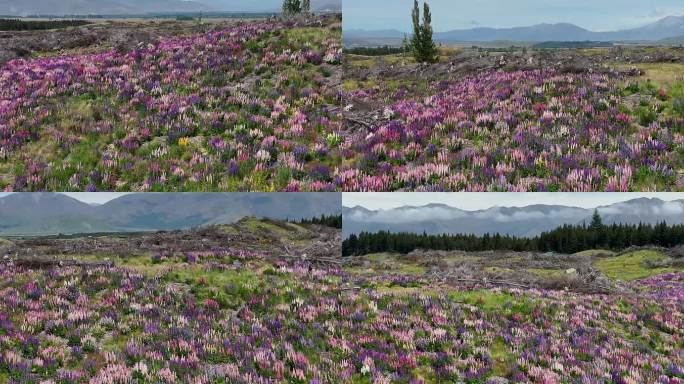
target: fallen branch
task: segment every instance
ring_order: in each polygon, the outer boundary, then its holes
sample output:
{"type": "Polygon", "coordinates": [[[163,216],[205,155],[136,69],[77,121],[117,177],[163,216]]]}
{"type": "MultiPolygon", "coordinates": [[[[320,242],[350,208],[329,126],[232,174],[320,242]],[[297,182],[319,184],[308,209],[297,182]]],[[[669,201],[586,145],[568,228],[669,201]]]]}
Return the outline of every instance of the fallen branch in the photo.
{"type": "Polygon", "coordinates": [[[458,278],[450,276],[445,277],[455,281],[462,282],[478,283],[483,284],[503,285],[514,286],[524,288],[530,288],[530,286],[525,284],[516,283],[508,281],[502,280],[480,280],[476,279],[458,278]]]}
{"type": "Polygon", "coordinates": [[[372,127],[372,125],[364,121],[348,117],[345,117],[345,120],[361,125],[365,126],[367,128],[371,129],[372,127]]]}
{"type": "Polygon", "coordinates": [[[336,264],[341,265],[343,261],[325,257],[315,257],[301,256],[286,254],[288,255],[284,255],[272,256],[275,258],[282,258],[294,260],[305,261],[309,261],[327,263],[336,264]]]}
{"type": "Polygon", "coordinates": [[[92,262],[73,260],[62,260],[56,259],[52,260],[30,259],[17,259],[13,262],[19,266],[23,266],[31,268],[41,268],[57,266],[62,267],[68,266],[91,267],[110,267],[114,265],[111,261],[99,262],[92,262]]]}
{"type": "Polygon", "coordinates": [[[363,288],[361,287],[353,286],[355,287],[346,287],[340,288],[340,291],[356,290],[360,290],[363,288]]]}

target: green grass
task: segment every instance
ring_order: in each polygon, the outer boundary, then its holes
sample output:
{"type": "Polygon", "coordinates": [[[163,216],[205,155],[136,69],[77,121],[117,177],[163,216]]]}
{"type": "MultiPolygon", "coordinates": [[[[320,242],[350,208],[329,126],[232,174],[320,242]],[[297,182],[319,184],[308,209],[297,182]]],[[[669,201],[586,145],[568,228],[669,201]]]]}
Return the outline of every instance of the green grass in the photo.
{"type": "MultiPolygon", "coordinates": [[[[349,61],[352,66],[360,68],[370,69],[374,68],[377,64],[377,61],[374,59],[360,59],[357,55],[357,57],[350,59],[349,61]]],[[[350,56],[352,55],[347,55],[350,56]]]]}
{"type": "Polygon", "coordinates": [[[393,295],[400,296],[404,296],[416,294],[424,295],[428,295],[433,297],[437,295],[437,290],[432,289],[425,287],[405,287],[393,285],[393,286],[382,285],[375,287],[375,291],[379,293],[389,293],[393,295]]]}
{"type": "Polygon", "coordinates": [[[227,234],[235,234],[239,233],[239,229],[236,226],[232,225],[217,225],[216,228],[220,233],[227,234]]]}
{"type": "Polygon", "coordinates": [[[408,275],[421,275],[426,273],[426,268],[406,261],[403,255],[387,253],[377,253],[363,256],[373,263],[368,267],[357,267],[347,268],[348,271],[352,273],[380,273],[384,272],[408,275]]]}
{"type": "Polygon", "coordinates": [[[306,231],[307,230],[297,224],[289,223],[282,223],[282,224],[265,220],[254,218],[249,218],[241,222],[242,227],[248,230],[257,232],[262,231],[269,233],[276,233],[282,236],[289,237],[297,233],[306,231]]]}
{"type": "Polygon", "coordinates": [[[552,277],[565,276],[566,274],[564,270],[554,269],[545,269],[531,268],[526,270],[531,273],[532,273],[541,277],[552,277]]]}
{"type": "Polygon", "coordinates": [[[155,263],[152,262],[151,255],[147,254],[141,255],[126,255],[128,256],[100,254],[98,255],[65,255],[60,257],[67,260],[76,260],[95,263],[99,262],[110,261],[116,266],[133,270],[148,277],[152,277],[160,274],[177,265],[178,264],[173,262],[155,263]]]}
{"type": "Polygon", "coordinates": [[[416,265],[402,263],[398,263],[395,268],[392,269],[393,272],[396,272],[401,274],[416,275],[421,275],[426,273],[426,269],[424,267],[416,265]]]}
{"type": "Polygon", "coordinates": [[[585,250],[574,254],[575,256],[586,257],[593,257],[601,255],[612,256],[616,253],[614,252],[609,250],[597,249],[594,249],[590,250],[585,250]]]}
{"type": "Polygon", "coordinates": [[[400,54],[395,54],[393,55],[383,56],[384,61],[389,64],[406,63],[406,64],[415,63],[415,59],[411,56],[400,54]]]}
{"type": "Polygon", "coordinates": [[[491,312],[496,311],[500,311],[508,305],[517,301],[518,299],[507,293],[496,293],[488,290],[468,291],[463,291],[457,290],[448,293],[449,298],[458,302],[476,306],[482,310],[491,312]]]}
{"type": "Polygon", "coordinates": [[[230,270],[211,270],[199,265],[181,269],[176,269],[166,274],[163,279],[169,283],[180,283],[190,285],[190,292],[200,301],[208,299],[212,299],[216,301],[223,307],[228,307],[235,308],[244,303],[246,299],[259,289],[260,285],[260,278],[255,272],[250,269],[230,270]]]}
{"type": "Polygon", "coordinates": [[[343,90],[349,92],[354,91],[360,89],[365,89],[374,88],[378,86],[377,82],[373,80],[360,81],[352,79],[345,79],[342,84],[343,90]]]}
{"type": "Polygon", "coordinates": [[[140,336],[141,332],[136,332],[132,334],[120,334],[107,339],[103,342],[103,346],[102,348],[106,351],[113,352],[117,352],[125,350],[126,346],[130,340],[136,336],[140,336]]]}
{"type": "Polygon", "coordinates": [[[502,337],[497,337],[490,346],[490,352],[493,363],[492,366],[492,373],[494,376],[505,377],[509,375],[516,360],[516,356],[510,352],[508,347],[502,337]]]}
{"type": "Polygon", "coordinates": [[[449,255],[441,259],[441,261],[443,261],[450,265],[456,265],[461,264],[465,262],[471,262],[478,261],[480,258],[476,256],[470,255],[456,254],[452,254],[454,255],[449,255]]]}
{"type": "Polygon", "coordinates": [[[439,383],[440,381],[434,375],[429,367],[420,366],[420,367],[415,368],[412,372],[416,379],[420,380],[426,384],[439,383]]]}
{"type": "Polygon", "coordinates": [[[314,45],[322,43],[325,38],[330,37],[325,34],[322,34],[320,28],[309,27],[311,28],[297,28],[285,29],[282,31],[284,36],[290,43],[296,45],[314,45]]]}
{"type": "Polygon", "coordinates": [[[384,261],[393,260],[398,256],[398,254],[384,253],[377,253],[373,254],[368,254],[363,257],[373,262],[380,262],[384,261]]]}
{"type": "Polygon", "coordinates": [[[618,65],[619,68],[627,68],[635,66],[645,73],[639,78],[645,81],[649,81],[657,85],[665,87],[680,81],[684,81],[684,64],[666,63],[641,63],[643,64],[628,65],[626,64],[618,65]]]}
{"type": "Polygon", "coordinates": [[[658,251],[646,250],[639,250],[622,255],[599,260],[594,262],[594,266],[611,279],[629,281],[646,278],[660,274],[675,271],[675,268],[648,268],[646,261],[662,261],[667,259],[667,256],[658,251]]]}
{"type": "Polygon", "coordinates": [[[353,79],[345,79],[344,81],[343,79],[342,87],[344,91],[349,92],[354,91],[360,88],[359,85],[358,81],[353,79]]]}

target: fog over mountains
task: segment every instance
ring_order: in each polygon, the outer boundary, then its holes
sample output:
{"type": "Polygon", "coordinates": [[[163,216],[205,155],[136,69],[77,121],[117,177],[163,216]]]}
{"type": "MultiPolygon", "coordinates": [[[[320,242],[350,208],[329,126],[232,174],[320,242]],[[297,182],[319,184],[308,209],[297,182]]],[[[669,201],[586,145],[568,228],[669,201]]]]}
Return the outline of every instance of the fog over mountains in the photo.
{"type": "MultiPolygon", "coordinates": [[[[494,207],[484,210],[468,211],[441,204],[432,204],[420,207],[408,206],[386,210],[369,210],[362,207],[343,207],[343,236],[347,237],[353,233],[387,230],[394,232],[404,232],[436,234],[473,234],[498,233],[519,236],[534,236],[542,232],[554,229],[564,224],[579,224],[590,221],[594,209],[589,209],[556,205],[532,205],[525,207],[494,207]]],[[[671,224],[684,223],[684,200],[666,201],[658,199],[640,198],[597,208],[605,223],[658,223],[664,220],[671,224]]]]}
{"type": "Polygon", "coordinates": [[[91,205],[59,193],[17,193],[0,198],[0,235],[17,235],[64,234],[98,232],[124,232],[180,229],[213,224],[231,223],[247,216],[265,217],[277,219],[296,218],[309,218],[322,215],[339,214],[341,210],[341,194],[331,193],[142,193],[125,195],[101,205],[91,205]]]}
{"type": "MultiPolygon", "coordinates": [[[[50,15],[54,16],[73,15],[139,15],[155,13],[212,12],[278,12],[281,8],[282,0],[151,0],[24,0],[20,1],[14,0],[0,0],[0,15],[11,16],[50,15]]],[[[341,0],[311,0],[313,11],[341,11],[341,0]]]]}
{"type": "MultiPolygon", "coordinates": [[[[569,23],[543,24],[511,28],[479,28],[455,30],[434,33],[434,39],[439,42],[451,43],[456,42],[481,42],[504,41],[531,42],[558,41],[659,41],[684,36],[684,15],[682,16],[668,16],[657,21],[638,28],[606,32],[594,32],[569,23]]],[[[352,29],[344,31],[345,44],[366,39],[401,39],[406,33],[396,30],[366,30],[352,29]]]]}

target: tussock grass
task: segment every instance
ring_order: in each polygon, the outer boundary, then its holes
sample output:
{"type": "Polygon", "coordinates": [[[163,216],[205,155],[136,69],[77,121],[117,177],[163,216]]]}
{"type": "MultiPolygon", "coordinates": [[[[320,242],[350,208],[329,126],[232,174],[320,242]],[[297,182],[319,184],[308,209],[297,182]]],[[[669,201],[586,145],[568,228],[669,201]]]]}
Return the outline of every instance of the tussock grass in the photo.
{"type": "Polygon", "coordinates": [[[594,249],[592,250],[587,250],[575,253],[574,256],[586,257],[607,256],[611,256],[615,255],[615,252],[608,250],[598,249],[594,249]]]}
{"type": "Polygon", "coordinates": [[[649,261],[656,262],[666,260],[667,256],[660,252],[651,250],[639,250],[622,255],[599,260],[594,262],[594,266],[611,279],[618,280],[631,281],[650,277],[664,273],[676,271],[676,268],[649,268],[646,263],[649,261]]]}

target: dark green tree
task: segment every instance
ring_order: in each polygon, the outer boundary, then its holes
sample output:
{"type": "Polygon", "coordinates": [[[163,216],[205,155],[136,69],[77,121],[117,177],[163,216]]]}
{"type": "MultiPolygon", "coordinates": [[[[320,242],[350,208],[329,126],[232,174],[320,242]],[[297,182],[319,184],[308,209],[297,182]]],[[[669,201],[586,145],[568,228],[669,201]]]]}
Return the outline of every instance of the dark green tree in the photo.
{"type": "Polygon", "coordinates": [[[288,15],[292,15],[301,13],[302,11],[302,0],[283,0],[282,10],[284,14],[288,15]]]}
{"type": "Polygon", "coordinates": [[[603,227],[603,223],[601,217],[598,212],[598,210],[595,210],[593,214],[591,223],[590,224],[590,229],[594,231],[598,231],[602,229],[603,227]]]}
{"type": "Polygon", "coordinates": [[[423,16],[422,35],[423,44],[422,48],[423,52],[423,56],[426,62],[437,62],[438,52],[436,46],[433,39],[433,30],[431,24],[431,13],[429,5],[426,0],[424,4],[423,16]]]}
{"type": "Polygon", "coordinates": [[[418,60],[418,52],[422,51],[421,50],[422,42],[421,34],[422,36],[422,31],[420,23],[420,10],[418,0],[414,0],[414,6],[412,11],[412,15],[413,33],[409,46],[418,60]]]}
{"type": "Polygon", "coordinates": [[[402,50],[405,57],[406,55],[407,57],[408,53],[412,52],[411,42],[408,38],[406,34],[405,33],[402,42],[402,50]]]}
{"type": "Polygon", "coordinates": [[[359,246],[358,239],[357,235],[353,234],[351,234],[348,239],[343,242],[342,247],[342,252],[343,256],[349,256],[356,255],[359,250],[359,246]]]}
{"type": "Polygon", "coordinates": [[[310,0],[302,0],[302,2],[301,11],[305,13],[309,13],[311,9],[310,4],[310,0]]]}
{"type": "Polygon", "coordinates": [[[423,19],[421,25],[420,14],[420,8],[417,0],[414,0],[414,6],[412,12],[413,34],[410,45],[415,58],[418,62],[424,62],[433,63],[437,61],[437,49],[433,39],[433,30],[431,24],[431,13],[429,5],[426,1],[423,5],[423,19]]]}

